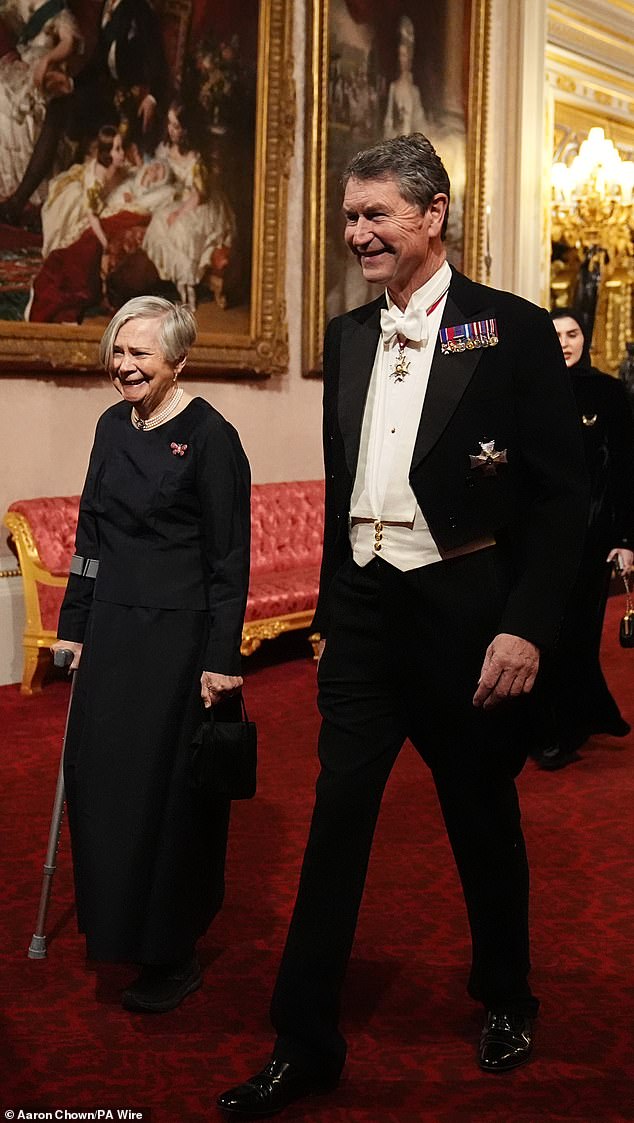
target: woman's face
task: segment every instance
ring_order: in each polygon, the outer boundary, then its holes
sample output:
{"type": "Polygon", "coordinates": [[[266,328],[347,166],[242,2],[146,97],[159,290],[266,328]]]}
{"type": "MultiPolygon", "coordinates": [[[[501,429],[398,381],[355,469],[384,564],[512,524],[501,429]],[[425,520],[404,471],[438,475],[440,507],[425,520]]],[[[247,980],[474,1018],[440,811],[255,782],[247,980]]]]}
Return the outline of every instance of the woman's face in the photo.
{"type": "Polygon", "coordinates": [[[173,364],[165,357],[159,342],[162,321],[162,317],[130,319],[120,328],[114,341],[111,376],[116,387],[125,399],[146,419],[157,410],[174,385],[174,379],[184,365],[185,359],[173,364]]]}
{"type": "Polygon", "coordinates": [[[582,355],[584,344],[584,336],[576,320],[568,316],[555,319],[554,324],[563,352],[566,366],[570,368],[578,363],[582,355]]]}
{"type": "Polygon", "coordinates": [[[181,141],[184,134],[184,130],[175,111],[171,108],[168,112],[167,127],[168,136],[171,144],[178,145],[181,141]]]}
{"type": "Polygon", "coordinates": [[[413,57],[413,53],[410,47],[406,44],[401,43],[398,48],[398,60],[401,73],[406,73],[412,70],[413,57]]]}
{"type": "Polygon", "coordinates": [[[118,132],[114,137],[111,150],[112,166],[117,167],[121,167],[125,161],[126,157],[123,141],[121,136],[118,132]]]}

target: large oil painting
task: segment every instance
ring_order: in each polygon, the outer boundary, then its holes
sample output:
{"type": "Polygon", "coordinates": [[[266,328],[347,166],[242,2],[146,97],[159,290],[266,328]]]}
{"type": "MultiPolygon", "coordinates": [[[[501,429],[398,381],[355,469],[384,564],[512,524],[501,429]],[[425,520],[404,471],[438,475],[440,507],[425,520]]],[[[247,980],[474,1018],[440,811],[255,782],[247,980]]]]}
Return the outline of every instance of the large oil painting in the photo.
{"type": "Polygon", "coordinates": [[[112,312],[131,297],[154,292],[196,307],[200,333],[192,364],[199,372],[261,375],[285,370],[287,355],[283,276],[286,187],[294,121],[291,45],[291,0],[116,0],[0,0],[0,364],[4,370],[97,369],[97,341],[112,312]]]}
{"type": "Polygon", "coordinates": [[[476,260],[483,233],[482,138],[484,134],[488,8],[487,0],[329,0],[315,9],[310,34],[313,82],[308,128],[313,156],[308,191],[310,232],[307,243],[304,355],[305,372],[311,374],[319,371],[321,341],[324,325],[331,317],[374,298],[379,293],[364,281],[358,266],[344,246],[341,210],[341,174],[352,154],[380,140],[418,131],[430,137],[446,165],[453,186],[447,241],[448,259],[459,268],[470,268],[476,260]]]}

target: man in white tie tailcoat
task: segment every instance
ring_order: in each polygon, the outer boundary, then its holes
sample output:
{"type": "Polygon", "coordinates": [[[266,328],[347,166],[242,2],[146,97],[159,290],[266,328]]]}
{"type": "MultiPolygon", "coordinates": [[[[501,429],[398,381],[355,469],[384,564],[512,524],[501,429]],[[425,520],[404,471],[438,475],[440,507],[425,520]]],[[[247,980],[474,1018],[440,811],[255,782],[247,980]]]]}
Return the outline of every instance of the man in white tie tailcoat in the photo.
{"type": "Polygon", "coordinates": [[[344,177],[345,239],[367,279],[384,286],[378,300],[330,321],[324,346],[324,432],[326,515],[320,594],[314,624],[324,642],[318,673],[321,770],[297,899],[272,1002],[272,1020],[277,1036],[271,1061],[259,1074],[218,1097],[228,1115],[272,1115],[300,1096],[337,1085],[347,1048],[339,1026],[340,992],[353,941],[376,820],[386,780],[407,737],[431,771],[462,885],[474,949],[467,991],[486,1011],[476,1059],[487,1073],[505,1072],[529,1059],[538,1001],[529,986],[528,867],[515,782],[526,759],[540,691],[534,689],[542,653],[552,647],[581,553],[586,507],[586,480],[577,418],[560,346],[547,313],[511,294],[476,285],[447,264],[443,241],[451,186],[440,159],[425,136],[414,134],[381,143],[353,158],[344,177]]]}

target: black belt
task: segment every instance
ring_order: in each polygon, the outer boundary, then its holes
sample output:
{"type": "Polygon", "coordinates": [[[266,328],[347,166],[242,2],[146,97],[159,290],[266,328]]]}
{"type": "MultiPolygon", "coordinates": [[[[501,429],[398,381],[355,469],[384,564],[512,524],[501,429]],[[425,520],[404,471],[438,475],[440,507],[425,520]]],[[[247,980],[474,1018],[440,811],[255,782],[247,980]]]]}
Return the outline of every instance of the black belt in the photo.
{"type": "Polygon", "coordinates": [[[384,526],[401,527],[413,529],[413,520],[409,521],[399,521],[383,519],[378,520],[368,517],[350,516],[350,523],[351,527],[362,524],[369,524],[374,526],[379,532],[384,526]]]}

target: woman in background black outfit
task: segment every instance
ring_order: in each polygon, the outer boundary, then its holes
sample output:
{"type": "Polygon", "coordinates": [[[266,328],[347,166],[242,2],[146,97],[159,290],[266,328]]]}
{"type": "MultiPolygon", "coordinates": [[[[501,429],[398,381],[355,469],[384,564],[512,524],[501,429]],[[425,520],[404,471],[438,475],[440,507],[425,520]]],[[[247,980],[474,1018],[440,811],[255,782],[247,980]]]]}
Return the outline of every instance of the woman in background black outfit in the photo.
{"type": "Polygon", "coordinates": [[[159,1013],[174,1008],[203,981],[195,947],[222,903],[229,803],[225,797],[203,798],[188,785],[192,735],[207,708],[240,692],[240,645],[249,574],[249,467],[236,430],[205,400],[188,395],[177,383],[197,331],[191,310],[154,296],[130,300],[114,316],[101,341],[100,358],[123,399],[99,419],[80,506],[76,547],[54,647],[74,651],[75,687],[66,741],[65,779],[73,855],[78,922],[91,960],[135,963],[142,972],[121,997],[125,1009],[159,1013]]]}
{"type": "Polygon", "coordinates": [[[551,313],[570,374],[579,413],[590,483],[591,495],[586,542],[579,573],[562,626],[559,643],[550,668],[552,679],[552,725],[547,745],[537,755],[538,765],[552,771],[580,759],[578,750],[592,734],[603,733],[623,738],[630,730],[608,688],[599,663],[600,640],[612,569],[630,570],[634,559],[634,422],[622,383],[591,366],[588,346],[578,317],[571,308],[558,308],[551,313]]]}

